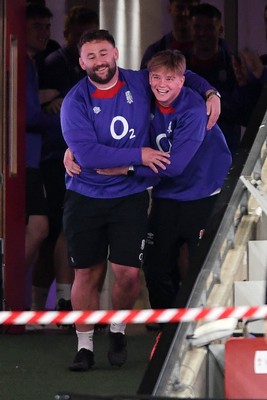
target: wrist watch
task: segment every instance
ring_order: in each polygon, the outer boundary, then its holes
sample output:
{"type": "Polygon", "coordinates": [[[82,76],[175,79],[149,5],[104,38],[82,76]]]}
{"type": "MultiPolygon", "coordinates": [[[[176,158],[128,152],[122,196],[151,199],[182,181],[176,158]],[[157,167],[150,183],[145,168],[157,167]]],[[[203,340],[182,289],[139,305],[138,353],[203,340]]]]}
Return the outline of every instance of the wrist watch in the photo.
{"type": "Polygon", "coordinates": [[[127,176],[134,176],[135,172],[134,167],[135,166],[131,165],[128,167],[127,176]]]}
{"type": "Polygon", "coordinates": [[[211,90],[206,97],[206,100],[210,98],[210,97],[214,95],[220,98],[221,98],[221,96],[219,92],[215,90],[211,90]]]}

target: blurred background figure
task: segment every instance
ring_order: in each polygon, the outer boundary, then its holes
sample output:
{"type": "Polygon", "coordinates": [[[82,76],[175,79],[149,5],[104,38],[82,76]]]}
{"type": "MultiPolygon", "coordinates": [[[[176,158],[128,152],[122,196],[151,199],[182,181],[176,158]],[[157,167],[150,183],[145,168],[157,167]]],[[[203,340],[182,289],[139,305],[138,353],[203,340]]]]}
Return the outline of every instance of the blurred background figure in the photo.
{"type": "MultiPolygon", "coordinates": [[[[26,266],[28,271],[33,270],[33,276],[35,272],[36,261],[42,244],[48,234],[49,228],[47,214],[48,210],[47,201],[40,169],[40,165],[42,148],[43,138],[46,133],[59,129],[60,123],[58,115],[49,115],[43,112],[39,99],[39,94],[38,73],[35,58],[39,53],[45,50],[50,34],[50,29],[52,14],[48,8],[38,4],[28,4],[26,10],[26,44],[27,48],[26,67],[26,225],[25,248],[26,266]]],[[[58,94],[55,90],[54,96],[58,94]]]]}
{"type": "MultiPolygon", "coordinates": [[[[57,89],[60,93],[60,98],[63,98],[66,94],[79,80],[85,76],[83,71],[79,65],[79,57],[77,45],[80,37],[83,32],[89,30],[90,32],[99,28],[99,18],[96,12],[87,7],[79,6],[75,6],[69,10],[65,18],[64,34],[65,42],[64,46],[48,56],[45,61],[45,75],[41,77],[41,87],[57,89]]],[[[50,104],[50,109],[51,111],[52,104],[50,104]]],[[[55,109],[56,113],[59,110],[55,109]]]]}
{"type": "MultiPolygon", "coordinates": [[[[232,63],[234,70],[236,78],[240,87],[244,87],[248,85],[254,87],[253,94],[249,98],[251,105],[251,109],[256,104],[259,97],[263,88],[267,83],[267,54],[259,55],[258,51],[254,49],[245,48],[240,51],[238,56],[232,56],[232,63]]],[[[265,30],[265,36],[267,41],[267,6],[266,4],[263,14],[265,30]]]]}
{"type": "MultiPolygon", "coordinates": [[[[50,32],[49,34],[49,38],[46,45],[45,49],[41,51],[36,54],[35,59],[36,64],[39,76],[43,73],[43,66],[45,58],[52,52],[60,48],[60,44],[57,41],[50,37],[50,32]]],[[[36,4],[41,6],[46,7],[46,1],[44,0],[27,0],[27,4],[36,4]]]]}
{"type": "Polygon", "coordinates": [[[213,86],[217,88],[221,95],[221,114],[219,118],[218,123],[224,134],[229,148],[234,158],[241,141],[242,126],[246,126],[254,106],[254,99],[258,94],[258,87],[254,85],[248,85],[248,82],[241,87],[236,77],[232,64],[232,54],[225,42],[221,40],[224,29],[222,23],[222,15],[220,10],[216,7],[208,3],[203,3],[191,9],[190,20],[191,18],[192,40],[192,47],[185,52],[187,63],[187,68],[206,78],[213,86]]]}
{"type": "Polygon", "coordinates": [[[168,11],[172,21],[172,30],[161,38],[161,39],[150,45],[146,50],[143,56],[141,63],[141,68],[145,68],[147,66],[147,62],[151,59],[151,57],[159,51],[169,49],[177,49],[183,52],[192,46],[192,41],[190,19],[190,9],[201,2],[198,0],[169,0],[168,11]]]}
{"type": "MultiPolygon", "coordinates": [[[[60,126],[55,134],[46,134],[43,143],[41,165],[40,163],[41,172],[47,194],[49,226],[49,234],[42,245],[33,278],[32,297],[35,309],[44,309],[49,289],[52,282],[56,277],[56,309],[61,310],[71,310],[71,303],[70,296],[73,277],[73,271],[68,265],[66,241],[62,231],[62,220],[63,204],[65,193],[65,169],[63,163],[63,157],[66,147],[60,126]]],[[[79,57],[77,45],[82,33],[88,30],[95,30],[99,28],[99,19],[97,13],[87,7],[77,6],[70,9],[65,18],[64,34],[65,45],[48,55],[44,61],[42,72],[39,77],[40,89],[45,92],[49,90],[56,90],[59,94],[56,98],[43,104],[43,109],[50,115],[59,115],[61,104],[65,95],[84,75],[84,71],[79,67],[79,57]]]]}
{"type": "MultiPolygon", "coordinates": [[[[240,52],[240,60],[235,59],[234,57],[233,62],[235,67],[241,83],[242,84],[246,83],[249,79],[249,73],[250,71],[255,78],[260,80],[262,84],[266,84],[267,80],[266,71],[267,60],[267,53],[260,55],[259,56],[258,51],[246,48],[240,52]]],[[[263,18],[264,16],[265,36],[267,42],[267,4],[264,9],[263,18]]]]}

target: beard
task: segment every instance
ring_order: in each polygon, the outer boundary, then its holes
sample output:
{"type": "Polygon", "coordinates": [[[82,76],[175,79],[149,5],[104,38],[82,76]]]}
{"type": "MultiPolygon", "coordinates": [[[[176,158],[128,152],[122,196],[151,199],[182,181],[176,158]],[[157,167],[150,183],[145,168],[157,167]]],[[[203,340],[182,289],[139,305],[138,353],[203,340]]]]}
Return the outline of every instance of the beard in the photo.
{"type": "Polygon", "coordinates": [[[87,74],[91,81],[102,84],[107,84],[114,76],[116,72],[117,68],[116,64],[114,63],[113,67],[107,64],[103,64],[90,70],[88,69],[86,70],[87,74]],[[109,69],[105,78],[103,78],[97,75],[97,70],[104,67],[106,67],[109,69]]]}

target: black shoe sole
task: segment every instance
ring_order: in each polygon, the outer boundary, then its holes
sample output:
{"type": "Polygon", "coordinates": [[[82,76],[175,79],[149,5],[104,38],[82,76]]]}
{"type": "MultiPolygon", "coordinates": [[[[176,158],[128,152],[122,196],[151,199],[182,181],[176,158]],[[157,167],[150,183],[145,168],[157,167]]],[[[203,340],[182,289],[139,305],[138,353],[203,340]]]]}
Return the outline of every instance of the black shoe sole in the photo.
{"type": "Polygon", "coordinates": [[[108,360],[111,365],[114,366],[120,367],[126,363],[127,359],[127,340],[125,336],[120,333],[113,333],[109,332],[110,347],[108,353],[108,360]],[[117,337],[115,336],[118,335],[117,337]]]}
{"type": "Polygon", "coordinates": [[[111,366],[121,367],[122,366],[126,363],[127,359],[127,353],[128,355],[126,348],[125,350],[119,353],[115,353],[111,351],[109,352],[108,353],[108,359],[111,366]],[[117,357],[121,358],[118,360],[116,360],[116,356],[117,357]]]}
{"type": "Polygon", "coordinates": [[[69,366],[69,370],[73,371],[77,371],[79,372],[83,371],[87,371],[93,367],[94,363],[94,356],[92,352],[83,348],[77,353],[72,364],[69,366]]]}

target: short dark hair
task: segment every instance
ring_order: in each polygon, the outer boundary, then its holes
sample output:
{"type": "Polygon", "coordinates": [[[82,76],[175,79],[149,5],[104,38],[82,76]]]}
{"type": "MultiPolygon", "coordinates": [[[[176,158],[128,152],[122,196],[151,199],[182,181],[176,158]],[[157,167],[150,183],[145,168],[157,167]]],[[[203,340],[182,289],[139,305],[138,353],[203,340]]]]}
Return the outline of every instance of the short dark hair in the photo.
{"type": "MultiPolygon", "coordinates": [[[[186,2],[187,4],[188,2],[188,6],[191,6],[193,2],[193,5],[196,5],[200,3],[200,0],[185,0],[186,2]]],[[[169,0],[170,4],[171,3],[175,1],[178,1],[176,0],[169,0]]]]}
{"type": "Polygon", "coordinates": [[[36,4],[43,5],[41,6],[46,6],[46,0],[27,0],[27,4],[31,3],[36,4]]]}
{"type": "Polygon", "coordinates": [[[155,68],[163,66],[173,71],[177,71],[182,75],[184,75],[186,68],[186,61],[185,56],[178,50],[174,50],[169,49],[158,52],[149,61],[147,66],[149,71],[155,68]]]}
{"type": "Polygon", "coordinates": [[[109,33],[109,31],[101,29],[94,31],[85,31],[82,35],[80,39],[78,45],[78,49],[80,53],[81,48],[85,43],[95,41],[101,41],[105,40],[112,44],[113,48],[114,47],[116,46],[114,37],[109,33]]]}
{"type": "Polygon", "coordinates": [[[33,3],[28,3],[26,7],[26,17],[27,19],[42,18],[52,18],[53,16],[52,11],[51,13],[50,9],[45,6],[39,4],[33,3]]]}
{"type": "Polygon", "coordinates": [[[215,18],[219,20],[223,19],[222,18],[222,14],[218,8],[208,3],[202,3],[192,8],[190,12],[190,16],[192,17],[201,15],[202,16],[206,16],[211,18],[215,18]]]}
{"type": "Polygon", "coordinates": [[[86,25],[94,24],[98,26],[99,26],[99,17],[97,13],[91,9],[87,7],[81,6],[73,6],[68,12],[65,18],[65,30],[69,30],[70,29],[75,25],[77,24],[82,25],[86,25]]]}

